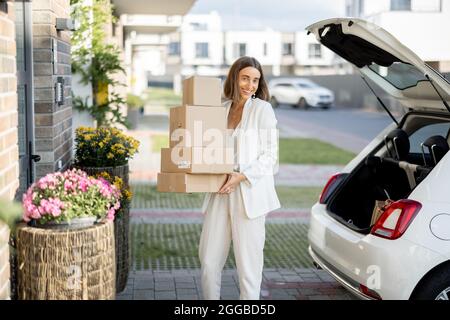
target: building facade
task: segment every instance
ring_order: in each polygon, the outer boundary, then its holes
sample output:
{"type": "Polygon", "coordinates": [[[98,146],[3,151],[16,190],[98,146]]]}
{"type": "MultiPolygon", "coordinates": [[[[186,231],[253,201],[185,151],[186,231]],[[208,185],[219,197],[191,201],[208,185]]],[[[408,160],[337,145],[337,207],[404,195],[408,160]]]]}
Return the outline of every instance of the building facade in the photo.
{"type": "Polygon", "coordinates": [[[363,18],[376,24],[385,29],[397,38],[426,62],[436,69],[442,72],[450,72],[450,38],[444,35],[450,28],[450,0],[381,0],[377,1],[357,0],[346,0],[346,7],[347,15],[363,18]]]}

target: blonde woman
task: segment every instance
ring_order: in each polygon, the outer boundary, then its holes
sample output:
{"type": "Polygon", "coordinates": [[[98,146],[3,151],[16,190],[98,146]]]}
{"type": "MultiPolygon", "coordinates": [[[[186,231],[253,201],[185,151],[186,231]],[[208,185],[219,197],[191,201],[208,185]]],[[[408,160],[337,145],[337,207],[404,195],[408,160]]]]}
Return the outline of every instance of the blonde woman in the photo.
{"type": "Polygon", "coordinates": [[[199,256],[201,264],[201,281],[204,299],[220,299],[221,275],[232,241],[239,279],[240,299],[259,300],[264,258],[263,253],[265,238],[265,218],[266,214],[280,207],[274,184],[274,173],[278,163],[278,137],[276,129],[277,121],[271,105],[267,102],[269,94],[260,63],[253,57],[241,57],[231,66],[224,87],[224,95],[228,100],[224,102],[227,112],[228,134],[234,139],[235,155],[235,169],[218,193],[210,193],[206,195],[202,210],[205,214],[199,247],[199,256]]]}

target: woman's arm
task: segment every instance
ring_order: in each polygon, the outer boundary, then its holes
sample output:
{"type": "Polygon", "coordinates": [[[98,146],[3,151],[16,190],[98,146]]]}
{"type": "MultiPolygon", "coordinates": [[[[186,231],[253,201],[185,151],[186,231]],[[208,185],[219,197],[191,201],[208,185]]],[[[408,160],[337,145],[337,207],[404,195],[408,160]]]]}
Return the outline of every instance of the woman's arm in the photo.
{"type": "Polygon", "coordinates": [[[245,182],[251,186],[257,183],[264,175],[275,175],[275,168],[278,158],[278,132],[276,127],[277,121],[272,107],[269,105],[264,106],[264,110],[262,113],[258,127],[258,139],[261,146],[261,151],[257,158],[252,161],[248,166],[244,168],[241,172],[246,178],[245,182]]]}

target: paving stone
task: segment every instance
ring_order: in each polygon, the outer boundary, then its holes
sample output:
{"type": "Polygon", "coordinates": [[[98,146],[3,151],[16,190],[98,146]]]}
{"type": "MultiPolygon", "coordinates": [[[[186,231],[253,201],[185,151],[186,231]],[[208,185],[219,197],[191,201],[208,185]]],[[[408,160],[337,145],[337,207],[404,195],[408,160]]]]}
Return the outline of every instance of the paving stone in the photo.
{"type": "Polygon", "coordinates": [[[154,285],[155,291],[164,291],[175,290],[175,284],[172,282],[166,282],[162,283],[155,283],[155,287],[154,285]]]}
{"type": "Polygon", "coordinates": [[[142,280],[140,281],[136,281],[133,286],[134,290],[145,289],[153,289],[155,285],[153,281],[154,280],[142,280]]]}
{"type": "Polygon", "coordinates": [[[133,300],[133,295],[129,294],[125,295],[119,294],[117,295],[116,296],[116,300],[133,300]]]}
{"type": "Polygon", "coordinates": [[[197,295],[198,293],[196,289],[176,289],[176,292],[177,296],[182,295],[190,296],[191,295],[197,295]]]}
{"type": "Polygon", "coordinates": [[[177,300],[199,300],[199,296],[197,294],[195,295],[177,295],[177,300]]]}
{"type": "Polygon", "coordinates": [[[176,289],[186,289],[195,288],[197,287],[195,283],[193,282],[189,283],[185,282],[180,282],[182,283],[176,283],[175,285],[176,289]]]}
{"type": "Polygon", "coordinates": [[[326,295],[314,295],[312,296],[308,296],[308,299],[311,300],[330,300],[330,297],[326,295]]]}
{"type": "Polygon", "coordinates": [[[300,276],[296,275],[294,276],[284,276],[283,279],[287,282],[298,282],[302,281],[302,278],[300,276]]]}
{"type": "Polygon", "coordinates": [[[174,300],[178,297],[176,297],[176,293],[173,291],[155,291],[155,300],[174,300]]]}
{"type": "Polygon", "coordinates": [[[194,277],[192,276],[184,276],[182,277],[175,277],[174,279],[176,284],[177,283],[189,283],[194,282],[194,277]]]}
{"type": "Polygon", "coordinates": [[[152,290],[135,290],[133,296],[133,300],[154,300],[155,298],[155,292],[152,290]]]}

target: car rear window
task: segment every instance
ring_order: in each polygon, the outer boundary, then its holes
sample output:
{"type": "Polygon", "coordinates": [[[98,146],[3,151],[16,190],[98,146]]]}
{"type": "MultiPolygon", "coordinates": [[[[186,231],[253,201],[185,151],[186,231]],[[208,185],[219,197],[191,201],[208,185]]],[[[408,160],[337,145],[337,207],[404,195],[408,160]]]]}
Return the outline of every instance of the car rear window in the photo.
{"type": "Polygon", "coordinates": [[[421,144],[428,138],[435,135],[440,135],[448,139],[448,135],[450,128],[450,122],[445,122],[441,123],[437,123],[425,126],[421,128],[416,131],[409,137],[410,143],[410,153],[421,153],[421,144]]]}
{"type": "Polygon", "coordinates": [[[393,62],[390,66],[386,67],[373,63],[367,67],[383,78],[395,87],[400,90],[401,90],[416,86],[419,81],[428,81],[425,77],[423,73],[414,66],[413,65],[401,62],[393,62]]]}

